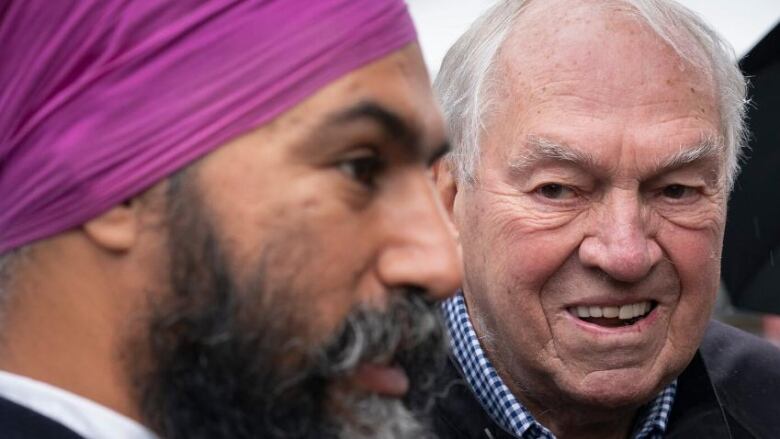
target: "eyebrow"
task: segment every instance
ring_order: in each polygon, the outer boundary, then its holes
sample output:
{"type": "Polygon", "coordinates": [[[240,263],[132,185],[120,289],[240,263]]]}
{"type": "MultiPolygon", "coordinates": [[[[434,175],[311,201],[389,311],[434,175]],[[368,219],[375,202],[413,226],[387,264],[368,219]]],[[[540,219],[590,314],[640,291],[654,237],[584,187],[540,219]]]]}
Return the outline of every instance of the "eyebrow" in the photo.
{"type": "Polygon", "coordinates": [[[719,143],[710,137],[706,137],[701,140],[695,146],[686,148],[681,145],[679,151],[670,157],[660,161],[657,166],[657,169],[664,170],[670,170],[682,168],[698,162],[716,159],[718,158],[722,149],[719,143]]]}
{"type": "MultiPolygon", "coordinates": [[[[566,162],[582,168],[599,168],[594,156],[589,153],[575,149],[565,144],[541,137],[535,136],[529,136],[526,141],[529,148],[528,152],[510,161],[510,168],[515,172],[524,172],[540,161],[547,161],[566,162]]],[[[696,163],[719,158],[721,148],[720,144],[710,137],[704,137],[695,146],[686,148],[682,145],[677,153],[667,158],[658,161],[655,168],[658,174],[685,167],[696,163]]]]}
{"type": "Polygon", "coordinates": [[[403,147],[408,155],[416,159],[425,158],[431,164],[450,151],[450,143],[445,140],[428,154],[421,144],[421,136],[418,130],[404,121],[402,117],[395,112],[373,101],[362,101],[354,106],[332,115],[326,119],[325,125],[352,123],[363,120],[370,120],[378,125],[387,139],[396,143],[403,147]]]}
{"type": "Polygon", "coordinates": [[[552,161],[569,163],[580,167],[589,168],[594,168],[598,166],[594,156],[589,153],[571,148],[570,146],[545,138],[537,136],[527,136],[526,141],[529,150],[524,154],[510,160],[509,165],[513,172],[521,172],[526,171],[537,163],[543,161],[552,161]]]}

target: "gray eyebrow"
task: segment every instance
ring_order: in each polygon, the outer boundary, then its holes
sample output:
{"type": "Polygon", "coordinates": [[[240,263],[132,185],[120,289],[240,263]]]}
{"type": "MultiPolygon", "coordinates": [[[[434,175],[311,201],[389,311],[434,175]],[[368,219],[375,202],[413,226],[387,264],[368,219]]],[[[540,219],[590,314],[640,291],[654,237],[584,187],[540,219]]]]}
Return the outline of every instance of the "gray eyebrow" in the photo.
{"type": "Polygon", "coordinates": [[[702,139],[697,145],[691,148],[685,148],[681,145],[679,151],[670,157],[661,161],[656,167],[660,170],[671,170],[681,168],[687,166],[696,162],[711,159],[717,159],[720,155],[722,148],[720,144],[715,139],[707,137],[702,139]]]}
{"type": "Polygon", "coordinates": [[[558,142],[545,138],[537,136],[529,136],[525,139],[528,150],[525,154],[512,158],[509,163],[509,167],[515,172],[521,172],[526,171],[536,163],[547,160],[551,161],[566,162],[583,167],[591,168],[596,167],[596,160],[591,154],[573,148],[563,143],[558,142]]]}
{"type": "MultiPolygon", "coordinates": [[[[567,162],[583,168],[595,169],[600,167],[593,155],[556,141],[538,136],[528,136],[526,140],[528,150],[525,154],[512,158],[509,163],[510,169],[514,172],[524,172],[540,161],[547,161],[567,162]]],[[[711,137],[705,137],[693,147],[685,147],[681,145],[679,151],[670,157],[659,161],[656,165],[657,174],[687,166],[700,161],[718,158],[722,149],[721,144],[711,137]]]]}

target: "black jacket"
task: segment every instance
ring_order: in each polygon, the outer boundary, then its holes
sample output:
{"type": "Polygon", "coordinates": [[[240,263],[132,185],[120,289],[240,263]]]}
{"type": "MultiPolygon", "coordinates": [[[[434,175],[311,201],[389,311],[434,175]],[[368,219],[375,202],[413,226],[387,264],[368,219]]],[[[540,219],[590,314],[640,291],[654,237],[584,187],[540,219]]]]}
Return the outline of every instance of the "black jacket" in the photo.
{"type": "MultiPolygon", "coordinates": [[[[758,338],[718,322],[712,322],[708,328],[699,350],[690,364],[678,378],[678,387],[665,438],[680,439],[698,438],[717,439],[780,439],[780,350],[758,338]]],[[[443,439],[510,439],[514,437],[497,425],[484,410],[452,362],[450,362],[445,372],[438,377],[435,403],[431,414],[435,432],[443,439]]]]}
{"type": "Polygon", "coordinates": [[[4,398],[0,398],[0,438],[5,439],[84,439],[74,432],[58,423],[36,412],[12,402],[4,398]]]}

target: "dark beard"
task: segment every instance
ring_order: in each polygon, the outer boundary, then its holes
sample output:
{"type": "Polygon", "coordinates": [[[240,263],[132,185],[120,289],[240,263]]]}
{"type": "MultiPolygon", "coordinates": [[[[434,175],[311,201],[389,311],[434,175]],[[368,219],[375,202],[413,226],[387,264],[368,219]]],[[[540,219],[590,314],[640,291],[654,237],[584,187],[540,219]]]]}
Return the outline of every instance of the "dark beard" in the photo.
{"type": "Polygon", "coordinates": [[[256,280],[240,287],[231,275],[223,250],[192,188],[173,186],[169,204],[170,254],[172,294],[153,306],[147,335],[134,352],[135,358],[147,358],[148,363],[129,364],[138,388],[142,417],[165,439],[274,438],[417,438],[429,436],[413,411],[428,410],[415,396],[415,403],[348,391],[333,392],[333,386],[364,362],[398,363],[409,375],[411,388],[417,396],[431,386],[437,369],[443,365],[446,349],[438,308],[424,299],[423,291],[389,291],[390,303],[384,312],[357,307],[333,337],[318,346],[307,345],[301,336],[318,317],[317,309],[306,308],[305,298],[328,292],[279,290],[294,284],[267,286],[268,263],[258,268],[256,280]]]}

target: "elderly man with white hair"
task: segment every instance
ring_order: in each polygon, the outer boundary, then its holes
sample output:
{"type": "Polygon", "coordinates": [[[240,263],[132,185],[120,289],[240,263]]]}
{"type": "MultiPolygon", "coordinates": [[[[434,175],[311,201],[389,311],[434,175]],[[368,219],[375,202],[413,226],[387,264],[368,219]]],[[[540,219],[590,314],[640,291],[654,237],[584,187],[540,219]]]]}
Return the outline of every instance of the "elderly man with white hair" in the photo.
{"type": "Polygon", "coordinates": [[[453,348],[449,373],[441,376],[435,415],[439,434],[447,438],[780,438],[780,352],[759,339],[710,320],[718,284],[726,205],[741,155],[746,84],[727,43],[690,11],[668,0],[513,0],[500,2],[476,22],[448,53],[435,84],[453,140],[453,151],[435,167],[436,182],[455,227],[464,258],[465,277],[462,291],[443,305],[453,348]]]}

